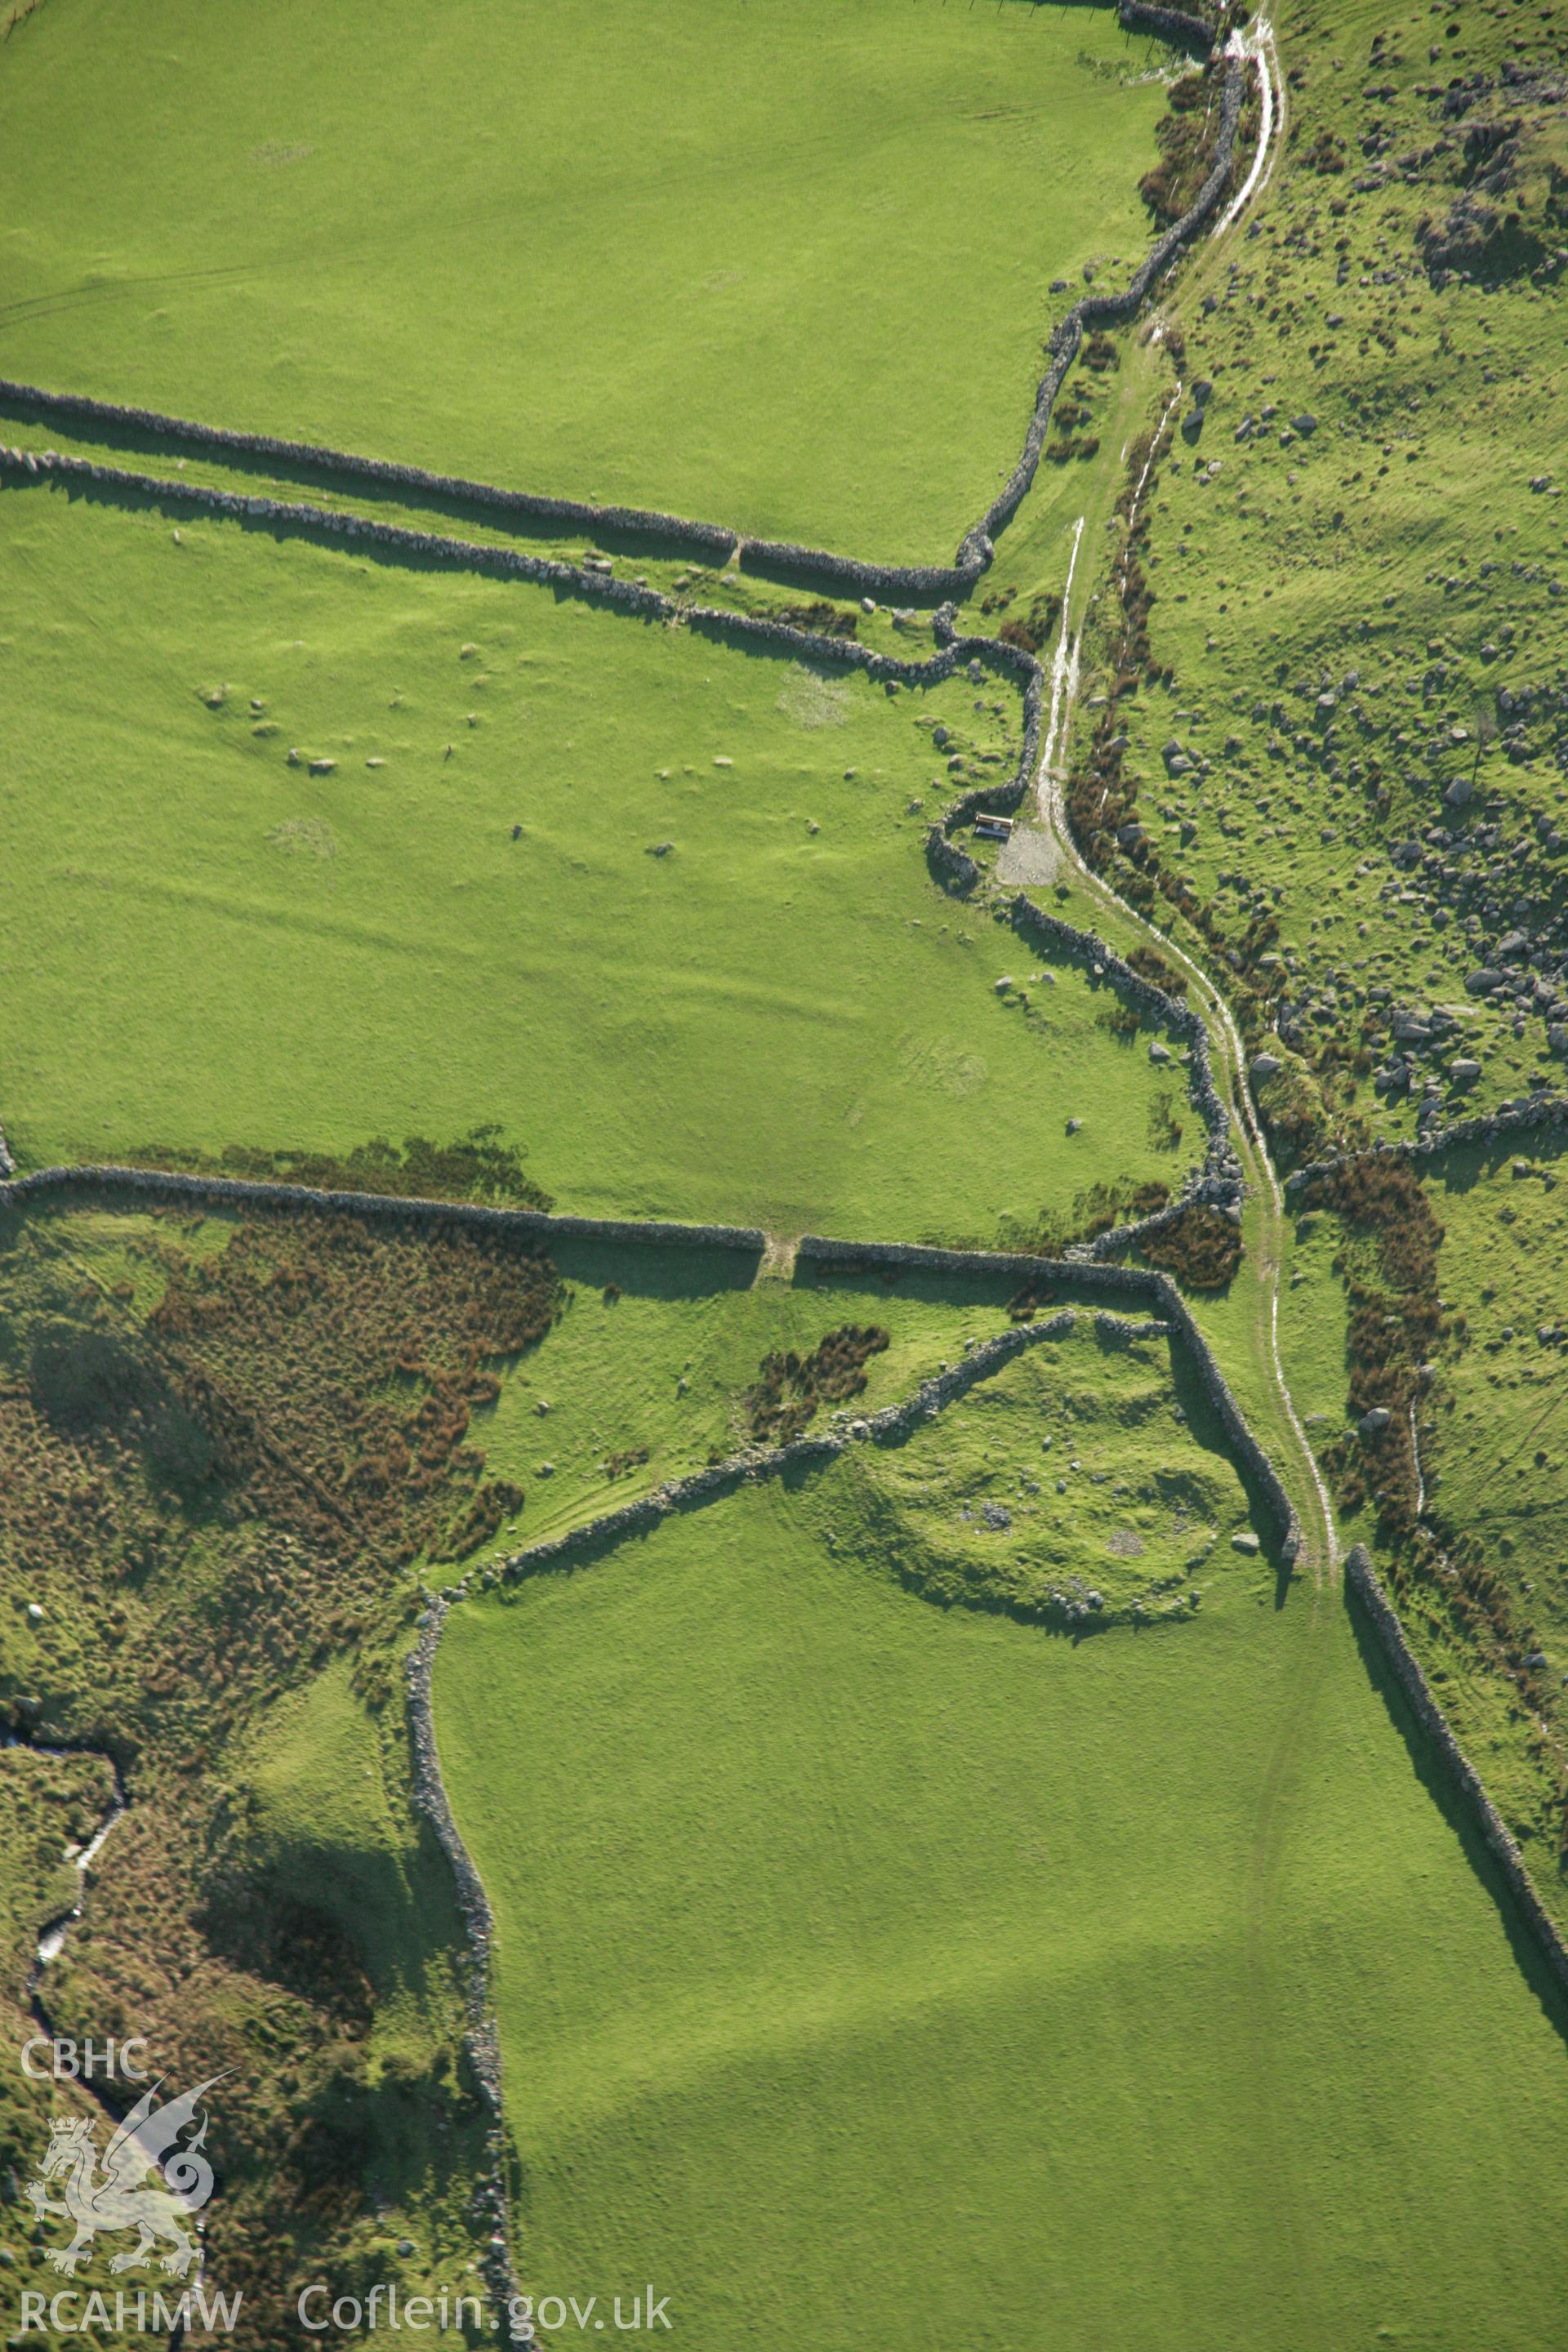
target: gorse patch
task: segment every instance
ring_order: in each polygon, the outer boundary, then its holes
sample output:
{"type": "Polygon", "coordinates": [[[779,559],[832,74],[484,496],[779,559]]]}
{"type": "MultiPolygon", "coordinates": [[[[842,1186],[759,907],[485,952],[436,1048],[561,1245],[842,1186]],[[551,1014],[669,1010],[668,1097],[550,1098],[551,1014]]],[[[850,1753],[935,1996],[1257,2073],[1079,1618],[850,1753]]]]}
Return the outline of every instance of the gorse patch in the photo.
{"type": "Polygon", "coordinates": [[[1093,1240],[1119,1224],[1151,1215],[1167,1204],[1170,1188],[1162,1181],[1152,1180],[1132,1186],[1099,1181],[1076,1193],[1069,1210],[1043,1209],[1033,1222],[1007,1216],[1001,1221],[995,1245],[1016,1254],[1060,1257],[1073,1243],[1093,1240]]]}
{"type": "Polygon", "coordinates": [[[1147,1262],[1173,1276],[1185,1287],[1195,1291],[1224,1288],[1232,1279],[1241,1261],[1243,1247],[1240,1229],[1214,1207],[1196,1204],[1184,1211],[1171,1224],[1142,1240],[1138,1248],[1147,1262]]]}
{"type": "Polygon", "coordinates": [[[371,1545],[385,1564],[401,1564],[437,1541],[447,1558],[481,1541],[516,1504],[479,1500],[484,1455],[466,1444],[472,1405],[494,1401],[494,1381],[484,1360],[513,1355],[542,1339],[560,1310],[564,1293],[548,1259],[496,1236],[374,1230],[348,1216],[246,1222],[223,1255],[195,1265],[176,1265],[147,1328],[205,1421],[227,1475],[265,1498],[265,1509],[329,1551],[345,1555],[371,1545]],[[442,1540],[455,1493],[470,1490],[467,1514],[442,1540]]]}
{"type": "Polygon", "coordinates": [[[464,1201],[550,1211],[553,1201],[525,1171],[526,1147],[502,1141],[500,1129],[493,1124],[476,1127],[468,1135],[443,1146],[420,1136],[406,1139],[401,1148],[378,1137],[341,1153],[230,1144],[216,1156],[189,1146],[153,1145],[132,1150],[125,1156],[129,1165],[303,1186],[313,1190],[358,1192],[399,1197],[464,1201]]]}
{"type": "Polygon", "coordinates": [[[758,1381],[744,1393],[748,1429],[755,1438],[774,1444],[787,1444],[808,1425],[821,1402],[843,1402],[866,1388],[865,1361],[889,1346],[889,1333],[880,1327],[847,1325],[829,1332],[811,1353],[802,1356],[794,1350],[771,1353],[762,1360],[758,1381]]]}
{"type": "MultiPolygon", "coordinates": [[[[298,1212],[224,1221],[144,1209],[8,1217],[0,1227],[0,1591],[8,1625],[37,1603],[37,1636],[0,1646],[0,1731],[106,1750],[121,1762],[130,1800],[105,1870],[50,1985],[50,2013],[63,2033],[141,2031],[181,2079],[235,2069],[212,2139],[225,2189],[207,2242],[246,2306],[237,2347],[279,2343],[295,2266],[341,2263],[363,2209],[365,2179],[400,2142],[412,2166],[479,2165],[479,2109],[453,2063],[458,2012],[443,2048],[444,1876],[411,1894],[400,1937],[428,1992],[424,2054],[395,2088],[367,2067],[385,1930],[348,1895],[375,1878],[372,1863],[286,1885],[252,1819],[247,1745],[351,1654],[356,1695],[372,1717],[392,1698],[416,1591],[405,1571],[419,1553],[456,1558],[487,1539],[522,1500],[468,1441],[469,1410],[497,1393],[489,1363],[516,1354],[548,1331],[565,1295],[550,1261],[506,1237],[298,1212]],[[108,1280],[89,1276],[98,1248],[111,1261],[108,1280]],[[269,2063],[244,2063],[264,2035],[269,2063]]],[[[0,2101],[0,2175],[35,2161],[35,2123],[12,2101],[0,2101]]],[[[80,1808],[61,1816],[52,1847],[88,1830],[80,1808]]]]}

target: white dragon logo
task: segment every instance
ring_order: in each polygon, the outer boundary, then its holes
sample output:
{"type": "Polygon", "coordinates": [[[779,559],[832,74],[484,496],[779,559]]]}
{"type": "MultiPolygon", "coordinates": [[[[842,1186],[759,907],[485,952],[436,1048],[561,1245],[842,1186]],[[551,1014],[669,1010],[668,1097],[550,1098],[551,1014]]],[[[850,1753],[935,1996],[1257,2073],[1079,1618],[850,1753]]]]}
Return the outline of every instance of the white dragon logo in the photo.
{"type": "Polygon", "coordinates": [[[221,2075],[160,2106],[153,2106],[157,2083],[147,2091],[116,2130],[104,2152],[100,2178],[93,2121],[85,2116],[54,2118],[47,2150],[26,2192],[38,2216],[63,2216],[76,2226],[71,2245],[47,2253],[56,2270],[73,2276],[100,2231],[137,2230],[137,2246],[114,2257],[109,2267],[116,2273],[147,2262],[160,2241],[173,2249],[160,2259],[163,2272],[183,2279],[198,2254],[198,2242],[184,2224],[209,2199],[214,2184],[212,2167],[202,2151],[208,2122],[198,2103],[221,2075]],[[64,2174],[64,2202],[49,2199],[45,2183],[64,2174]],[[176,2145],[180,2132],[198,2119],[200,2124],[184,2147],[176,2145]],[[147,2183],[144,2176],[156,2170],[162,2185],[147,2183]]]}

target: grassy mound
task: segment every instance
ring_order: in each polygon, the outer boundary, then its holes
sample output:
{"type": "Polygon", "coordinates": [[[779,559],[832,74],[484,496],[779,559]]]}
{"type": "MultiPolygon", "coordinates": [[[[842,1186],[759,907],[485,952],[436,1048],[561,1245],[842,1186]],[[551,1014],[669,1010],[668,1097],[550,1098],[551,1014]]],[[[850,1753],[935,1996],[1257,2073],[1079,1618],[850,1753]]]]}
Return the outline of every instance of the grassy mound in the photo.
{"type": "Polygon", "coordinates": [[[644,505],[897,561],[946,558],[1015,461],[1050,319],[1071,300],[1047,284],[1116,256],[1128,272],[1149,237],[1136,182],[1152,160],[1166,50],[1121,35],[1110,8],[958,10],[900,0],[784,0],[762,11],[731,0],[673,0],[652,15],[634,0],[466,0],[437,25],[416,5],[317,10],[298,0],[257,0],[216,41],[197,0],[158,0],[132,15],[86,0],[49,0],[5,46],[0,102],[0,211],[10,231],[2,358],[10,376],[571,496],[644,505]]]}
{"type": "Polygon", "coordinates": [[[701,2351],[760,2338],[805,2308],[826,2347],[949,2336],[983,2347],[1226,2343],[1241,2310],[1251,2343],[1333,2352],[1384,2330],[1474,2352],[1540,2343],[1552,2327],[1550,2282],[1515,2250],[1551,2238],[1564,2214],[1556,2150],[1568,2116],[1560,2042],[1518,1969],[1493,1899],[1419,1780],[1338,1614],[1275,1613],[1256,1568],[1232,1567],[1189,1625],[1070,1645],[999,1617],[932,1608],[889,1578],[854,1459],[795,1496],[759,1489],[572,1576],[551,1576],[450,1620],[437,1668],[437,1727],[458,1813],[497,1907],[500,2018],[521,2179],[516,2242],[534,2293],[667,2292],[683,2339],[701,2351]]]}

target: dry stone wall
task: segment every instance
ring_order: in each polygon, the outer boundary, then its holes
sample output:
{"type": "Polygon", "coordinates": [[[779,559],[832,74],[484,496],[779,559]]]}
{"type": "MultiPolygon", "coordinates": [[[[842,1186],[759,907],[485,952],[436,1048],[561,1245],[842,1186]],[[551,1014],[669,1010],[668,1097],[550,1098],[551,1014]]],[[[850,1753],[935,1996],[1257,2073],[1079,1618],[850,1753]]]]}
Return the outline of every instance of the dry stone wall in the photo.
{"type": "MultiPolygon", "coordinates": [[[[722,564],[737,554],[743,569],[863,594],[931,601],[967,594],[993,560],[994,535],[1010,520],[1035,478],[1055,401],[1086,333],[1131,320],[1155,282],[1211,218],[1228,183],[1246,82],[1244,61],[1233,57],[1226,67],[1219,133],[1210,171],[1191,209],[1162,236],[1121,293],[1087,294],[1058,325],[1050,338],[1050,363],[1038,386],[1022,453],[1006,483],[947,565],[885,565],[786,541],[747,540],[732,529],[658,511],[547,497],[285,438],[239,432],[153,411],[0,378],[0,404],[86,429],[110,427],[293,472],[319,474],[482,509],[503,521],[512,519],[681,547],[709,563],[722,564]]],[[[167,485],[163,490],[223,509],[234,503],[275,520],[291,518],[363,540],[395,528],[268,499],[239,499],[192,485],[167,485]]],[[[1210,27],[1188,12],[1121,0],[1120,22],[1208,53],[1214,44],[1210,27]]],[[[464,559],[540,580],[570,573],[574,568],[502,550],[469,548],[464,559]]],[[[147,478],[128,469],[96,467],[56,456],[52,470],[79,469],[102,481],[144,488],[147,478]]],[[[460,544],[445,537],[403,530],[394,541],[432,551],[460,544]]],[[[614,581],[602,581],[602,593],[626,603],[639,593],[614,581]]]]}
{"type": "Polygon", "coordinates": [[[88,1192],[143,1198],[347,1213],[374,1218],[459,1225],[530,1235],[548,1244],[572,1239],[728,1249],[760,1256],[766,1244],[766,1234],[755,1228],[597,1219],[458,1202],[315,1189],[297,1185],[103,1165],[48,1168],[0,1184],[0,1204],[10,1207],[63,1192],[88,1192]]]}
{"type": "Polygon", "coordinates": [[[1215,37],[1213,26],[1193,12],[1148,4],[1148,0],[1121,0],[1118,17],[1124,29],[1145,30],[1181,45],[1192,44],[1206,56],[1212,49],[1215,37]]]}
{"type": "MultiPolygon", "coordinates": [[[[0,1206],[15,1207],[74,1192],[351,1214],[474,1227],[526,1235],[545,1244],[576,1239],[696,1248],[719,1247],[760,1255],[767,1240],[761,1229],[584,1218],[485,1206],[107,1166],[49,1169],[0,1184],[0,1206]]],[[[894,1243],[853,1243],[805,1235],[796,1256],[823,1265],[868,1264],[1009,1277],[1021,1286],[1036,1280],[1085,1286],[1149,1302],[1187,1345],[1203,1386],[1236,1451],[1267,1496],[1290,1559],[1300,1543],[1300,1526],[1273,1465],[1253,1435],[1174,1284],[1163,1272],[1094,1262],[1059,1261],[1000,1252],[983,1253],[894,1243]]],[[[805,1436],[787,1447],[741,1454],[593,1523],[600,1534],[630,1533],[754,1475],[769,1475],[839,1450],[843,1436],[805,1436]]],[[[1071,1328],[1060,1318],[1004,1335],[938,1381],[931,1392],[944,1403],[1018,1349],[1071,1328]]],[[[919,1418],[931,1400],[923,1394],[909,1407],[919,1418]]],[[[581,1533],[557,1540],[568,1548],[584,1539],[581,1533]]],[[[446,1589],[451,1598],[467,1589],[461,1584],[446,1589]]]]}
{"type": "Polygon", "coordinates": [[[938,1273],[1002,1275],[1023,1286],[1037,1283],[1097,1290],[1152,1307],[1157,1318],[1171,1326],[1188,1351],[1195,1376],[1226,1435],[1229,1446],[1263,1496],[1276,1528],[1280,1558],[1289,1565],[1299,1556],[1302,1537],[1300,1521],[1275,1465],[1249,1426],[1176,1285],[1162,1272],[1095,1261],[1055,1260],[996,1252],[969,1252],[894,1243],[861,1244],[807,1234],[798,1245],[797,1258],[832,1266],[882,1265],[938,1273]]]}
{"type": "Polygon", "coordinates": [[[405,1664],[414,1807],[427,1820],[449,1865],[464,1937],[465,2056],[487,2111],[485,2169],[475,2192],[474,2211],[483,2234],[480,2266],[497,2309],[505,2309],[518,2291],[507,2239],[506,2156],[502,2118],[502,2078],[500,2042],[492,2011],[490,1980],[494,1922],[482,1882],[457,1827],[442,1779],[434,1726],[431,1690],[434,1661],[448,1603],[438,1596],[429,1603],[420,1619],[416,1642],[405,1664]]]}
{"type": "Polygon", "coordinates": [[[739,535],[724,528],[652,510],[619,508],[506,489],[482,482],[279,437],[236,431],[136,407],[49,390],[0,378],[0,403],[68,425],[125,430],[228,457],[262,460],[283,472],[321,473],[488,509],[499,515],[634,535],[647,535],[689,546],[707,561],[722,563],[734,552],[739,535]]]}
{"type": "MultiPolygon", "coordinates": [[[[988,509],[965,538],[958,551],[958,567],[977,576],[992,561],[995,535],[1010,520],[1034,481],[1055,402],[1086,332],[1128,323],[1136,315],[1152,286],[1205,225],[1219,205],[1228,184],[1246,86],[1246,68],[1241,58],[1232,58],[1226,70],[1219,131],[1211,168],[1191,209],[1161,237],[1125,289],[1118,293],[1089,294],[1079,299],[1053,331],[1049,344],[1050,362],[1037,390],[1036,403],[1018,464],[988,509]]],[[[1141,12],[1143,19],[1179,13],[1150,9],[1141,12]]],[[[1207,29],[1198,25],[1197,34],[1208,45],[1207,29]]],[[[1181,18],[1189,28],[1196,20],[1181,18]]]]}
{"type": "Polygon", "coordinates": [[[1334,1154],[1294,1170],[1285,1181],[1286,1194],[1297,1194],[1313,1179],[1332,1174],[1336,1170],[1362,1160],[1384,1157],[1423,1162],[1458,1147],[1524,1139],[1542,1129],[1568,1127],[1568,1098],[1542,1093],[1526,1102],[1431,1129],[1415,1139],[1381,1139],[1367,1151],[1334,1154]]]}
{"type": "Polygon", "coordinates": [[[1011,807],[1020,799],[1037,756],[1042,698],[1042,672],[1032,656],[999,639],[947,631],[936,652],[924,659],[907,659],[877,652],[850,639],[797,627],[781,621],[681,601],[588,568],[302,503],[240,494],[109,467],[55,452],[33,452],[0,446],[0,480],[58,480],[107,492],[188,505],[258,528],[291,530],[376,550],[405,560],[414,557],[499,576],[519,578],[598,603],[646,621],[686,627],[731,645],[767,648],[789,658],[861,671],[875,682],[921,687],[938,684],[976,663],[1022,688],[1025,738],[1013,779],[976,788],[963,805],[1011,807]]]}
{"type": "Polygon", "coordinates": [[[1422,1729],[1436,1750],[1470,1812],[1561,1987],[1568,1993],[1568,1952],[1560,1931],[1545,1909],[1530,1877],[1518,1845],[1460,1746],[1434,1696],[1366,1548],[1358,1543],[1345,1559],[1345,1584],[1363,1610],[1422,1729]]]}
{"type": "MultiPolygon", "coordinates": [[[[1189,1095],[1205,1124],[1207,1141],[1204,1160],[1189,1173],[1175,1202],[1151,1217],[1106,1232],[1091,1244],[1095,1256],[1109,1256],[1136,1244],[1140,1237],[1171,1224],[1194,1202],[1206,1202],[1229,1210],[1238,1209],[1243,1194],[1242,1166],[1230,1142],[1230,1113],[1215,1083],[1207,1024],[1196,1009],[1136,971],[1095,932],[1079,929],[1041,908],[1023,891],[997,908],[1020,936],[1043,945],[1048,951],[1084,961],[1095,976],[1110,980],[1126,1002],[1188,1043],[1186,1074],[1189,1095]]],[[[960,895],[969,895],[986,882],[983,867],[950,838],[951,831],[972,817],[975,805],[1016,807],[1033,772],[1032,744],[1037,741],[1037,704],[1035,733],[1026,742],[1018,777],[1010,785],[986,787],[958,801],[926,830],[927,862],[935,877],[960,895]]]]}

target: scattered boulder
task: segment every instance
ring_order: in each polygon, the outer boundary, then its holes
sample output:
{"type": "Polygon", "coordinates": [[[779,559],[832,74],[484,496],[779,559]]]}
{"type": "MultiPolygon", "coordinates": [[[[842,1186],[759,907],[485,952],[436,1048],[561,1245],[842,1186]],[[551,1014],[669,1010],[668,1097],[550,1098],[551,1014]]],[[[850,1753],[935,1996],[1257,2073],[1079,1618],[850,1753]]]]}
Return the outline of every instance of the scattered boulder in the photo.
{"type": "Polygon", "coordinates": [[[1271,1054],[1264,1052],[1254,1055],[1249,1066],[1249,1077],[1255,1087],[1279,1072],[1283,1066],[1281,1060],[1271,1054]]]}
{"type": "Polygon", "coordinates": [[[1358,1427],[1360,1434],[1365,1438],[1381,1434],[1391,1423],[1393,1416],[1389,1409],[1379,1406],[1370,1409],[1360,1417],[1358,1427]]]}
{"type": "Polygon", "coordinates": [[[1463,1057],[1454,1061],[1450,1067],[1449,1075],[1454,1084],[1460,1087],[1469,1087],[1478,1082],[1482,1074],[1482,1066],[1479,1061],[1472,1058],[1463,1057]]]}
{"type": "Polygon", "coordinates": [[[1261,1550],[1260,1538],[1250,1528],[1235,1532],[1231,1538],[1233,1549],[1239,1553],[1255,1558],[1261,1550]]]}

